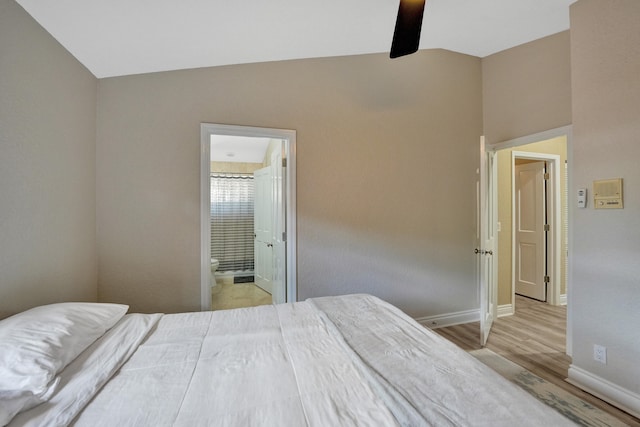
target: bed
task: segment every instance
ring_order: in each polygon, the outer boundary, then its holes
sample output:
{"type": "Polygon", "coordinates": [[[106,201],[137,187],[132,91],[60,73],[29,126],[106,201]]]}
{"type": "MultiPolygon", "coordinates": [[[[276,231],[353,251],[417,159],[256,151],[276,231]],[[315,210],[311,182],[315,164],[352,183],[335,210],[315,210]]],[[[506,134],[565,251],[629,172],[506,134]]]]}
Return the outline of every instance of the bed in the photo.
{"type": "Polygon", "coordinates": [[[313,298],[302,302],[222,311],[172,314],[125,314],[128,307],[116,304],[65,303],[39,307],[0,322],[0,425],[19,426],[325,426],[554,426],[573,425],[569,420],[524,392],[448,341],[417,323],[397,308],[371,295],[351,295],[336,297],[313,298]]]}

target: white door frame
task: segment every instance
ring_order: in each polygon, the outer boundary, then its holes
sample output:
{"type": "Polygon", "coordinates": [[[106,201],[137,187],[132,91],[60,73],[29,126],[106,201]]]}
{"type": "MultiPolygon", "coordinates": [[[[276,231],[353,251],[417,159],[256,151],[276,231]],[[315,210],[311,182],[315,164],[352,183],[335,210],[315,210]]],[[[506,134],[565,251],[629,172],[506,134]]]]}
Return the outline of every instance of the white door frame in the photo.
{"type": "MultiPolygon", "coordinates": [[[[534,134],[490,145],[486,149],[491,149],[496,151],[504,149],[516,147],[546,140],[564,136],[566,138],[567,152],[567,161],[570,167],[572,160],[572,125],[568,125],[534,134]]],[[[569,221],[568,240],[568,249],[567,262],[568,266],[567,293],[567,316],[566,339],[566,354],[572,356],[573,340],[573,332],[572,290],[572,263],[573,243],[572,234],[573,226],[572,221],[569,221]]],[[[569,169],[567,188],[569,196],[571,193],[572,183],[571,172],[571,166],[569,169]]],[[[569,218],[572,218],[573,206],[570,195],[567,201],[569,212],[569,218]]]]}
{"type": "Polygon", "coordinates": [[[550,231],[546,254],[547,269],[550,280],[547,290],[547,302],[551,305],[560,305],[561,261],[561,196],[560,183],[562,170],[559,155],[540,153],[512,151],[511,162],[511,183],[512,192],[511,196],[512,216],[512,262],[511,305],[515,308],[515,297],[516,245],[516,214],[515,210],[517,193],[515,186],[515,165],[516,159],[522,159],[544,161],[550,165],[549,176],[549,185],[546,197],[548,203],[547,212],[552,214],[547,217],[550,221],[550,231]]]}
{"type": "Polygon", "coordinates": [[[284,140],[284,150],[287,163],[285,179],[286,183],[286,238],[287,242],[286,253],[286,302],[297,302],[297,271],[296,194],[296,131],[292,130],[206,123],[201,123],[200,156],[200,183],[201,225],[200,229],[201,253],[201,311],[211,310],[210,269],[210,186],[211,159],[210,154],[210,141],[211,135],[224,135],[275,138],[284,140]]]}

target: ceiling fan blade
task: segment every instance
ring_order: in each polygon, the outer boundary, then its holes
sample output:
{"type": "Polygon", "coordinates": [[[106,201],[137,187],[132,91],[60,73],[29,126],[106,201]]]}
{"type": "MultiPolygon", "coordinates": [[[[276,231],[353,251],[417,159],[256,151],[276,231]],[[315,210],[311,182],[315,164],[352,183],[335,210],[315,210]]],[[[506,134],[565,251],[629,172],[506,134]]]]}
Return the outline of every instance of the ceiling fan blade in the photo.
{"type": "Polygon", "coordinates": [[[418,50],[423,17],[426,0],[400,0],[397,19],[390,52],[390,58],[395,58],[413,53],[418,50]]]}

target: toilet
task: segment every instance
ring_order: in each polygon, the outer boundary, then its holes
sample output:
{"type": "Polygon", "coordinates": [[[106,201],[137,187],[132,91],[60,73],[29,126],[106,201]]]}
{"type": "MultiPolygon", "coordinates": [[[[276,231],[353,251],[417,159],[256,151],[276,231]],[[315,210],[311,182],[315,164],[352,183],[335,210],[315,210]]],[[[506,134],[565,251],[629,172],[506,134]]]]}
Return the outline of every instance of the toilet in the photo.
{"type": "Polygon", "coordinates": [[[217,282],[216,278],[215,273],[219,265],[219,261],[215,258],[211,258],[211,289],[212,293],[217,293],[220,289],[217,282]]]}

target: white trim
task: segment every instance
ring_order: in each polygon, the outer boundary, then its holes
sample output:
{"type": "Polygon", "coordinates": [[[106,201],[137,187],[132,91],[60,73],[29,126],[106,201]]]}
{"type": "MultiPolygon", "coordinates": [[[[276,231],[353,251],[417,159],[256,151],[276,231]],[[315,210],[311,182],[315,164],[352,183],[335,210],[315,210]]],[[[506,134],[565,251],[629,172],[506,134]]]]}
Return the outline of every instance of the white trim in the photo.
{"type": "Polygon", "coordinates": [[[296,185],[296,130],[290,130],[205,123],[201,123],[201,163],[200,167],[201,205],[201,274],[201,307],[203,311],[211,309],[210,277],[210,228],[209,213],[210,199],[209,178],[211,165],[210,156],[210,135],[225,135],[261,137],[283,139],[285,142],[285,153],[287,164],[285,179],[286,183],[286,229],[287,241],[286,254],[287,258],[286,273],[287,284],[286,297],[287,302],[297,301],[297,238],[296,185]]]}
{"type": "Polygon", "coordinates": [[[560,127],[538,133],[488,145],[489,149],[497,151],[543,141],[563,136],[567,136],[568,141],[572,134],[572,125],[560,127]]]}
{"type": "Polygon", "coordinates": [[[593,374],[572,364],[569,368],[567,382],[568,382],[605,401],[627,412],[636,417],[640,417],[640,395],[593,374]]]}
{"type": "Polygon", "coordinates": [[[573,324],[572,295],[571,291],[573,276],[572,272],[573,236],[573,220],[574,204],[571,195],[574,194],[572,190],[573,151],[572,150],[572,129],[570,126],[566,133],[567,157],[568,170],[566,183],[567,187],[568,226],[567,257],[567,279],[565,291],[567,311],[566,324],[566,354],[571,357],[573,353],[573,324]]]}
{"type": "Polygon", "coordinates": [[[200,214],[201,218],[200,233],[200,252],[201,258],[200,262],[201,302],[201,310],[206,311],[211,310],[211,272],[210,222],[210,190],[209,179],[211,166],[210,153],[210,133],[202,123],[201,125],[200,158],[200,214]]]}
{"type": "Polygon", "coordinates": [[[559,298],[559,305],[567,305],[567,294],[565,293],[566,294],[561,294],[559,298]]]}
{"type": "Polygon", "coordinates": [[[418,318],[414,319],[419,323],[428,328],[432,329],[474,322],[479,322],[480,318],[480,311],[476,309],[451,313],[418,318]]]}
{"type": "Polygon", "coordinates": [[[286,276],[287,280],[286,299],[287,302],[294,302],[298,300],[297,287],[297,200],[297,186],[296,182],[297,170],[297,134],[295,130],[287,130],[288,138],[286,157],[287,167],[285,176],[286,184],[287,209],[286,214],[287,252],[287,263],[286,276]]]}
{"type": "Polygon", "coordinates": [[[514,305],[512,304],[505,304],[503,305],[499,305],[497,311],[497,317],[503,317],[513,315],[515,312],[514,305]]]}

